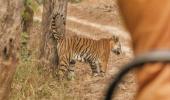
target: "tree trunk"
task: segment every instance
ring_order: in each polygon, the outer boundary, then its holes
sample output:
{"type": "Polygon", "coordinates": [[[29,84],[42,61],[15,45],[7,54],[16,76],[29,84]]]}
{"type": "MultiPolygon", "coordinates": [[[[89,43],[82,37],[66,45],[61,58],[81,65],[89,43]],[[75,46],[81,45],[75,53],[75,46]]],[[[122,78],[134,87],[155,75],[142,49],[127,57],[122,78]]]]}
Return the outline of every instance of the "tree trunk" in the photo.
{"type": "Polygon", "coordinates": [[[65,34],[65,26],[66,20],[67,6],[67,2],[69,1],[65,0],[44,0],[43,16],[42,21],[42,39],[41,41],[42,45],[40,49],[41,55],[40,53],[40,58],[43,58],[43,62],[46,62],[42,64],[44,65],[42,66],[48,66],[48,69],[51,69],[51,67],[55,66],[56,62],[57,62],[56,59],[56,51],[55,49],[57,45],[57,42],[55,41],[51,38],[49,38],[53,35],[50,32],[50,25],[52,18],[53,15],[57,13],[61,15],[61,16],[56,19],[56,25],[58,34],[59,33],[65,34]]]}
{"type": "Polygon", "coordinates": [[[21,30],[21,10],[23,6],[22,0],[0,0],[0,100],[4,100],[8,99],[9,94],[13,77],[13,76],[15,72],[17,63],[18,63],[18,55],[17,57],[19,50],[19,37],[21,30]]]}

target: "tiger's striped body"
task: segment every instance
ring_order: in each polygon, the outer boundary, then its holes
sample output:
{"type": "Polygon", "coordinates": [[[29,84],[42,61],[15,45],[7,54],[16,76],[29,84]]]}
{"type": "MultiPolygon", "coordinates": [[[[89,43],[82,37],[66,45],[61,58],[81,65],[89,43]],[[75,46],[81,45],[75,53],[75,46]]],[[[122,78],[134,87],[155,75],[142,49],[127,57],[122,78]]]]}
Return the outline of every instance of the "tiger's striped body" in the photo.
{"type": "Polygon", "coordinates": [[[71,77],[73,76],[70,76],[74,74],[74,66],[76,61],[80,61],[82,62],[89,63],[91,67],[93,75],[97,75],[101,73],[101,72],[104,73],[106,72],[107,65],[110,53],[114,45],[116,45],[116,43],[113,39],[113,38],[97,40],[94,40],[77,36],[74,36],[70,37],[65,37],[59,40],[58,43],[57,50],[58,48],[59,63],[57,71],[58,70],[64,71],[61,73],[65,73],[66,76],[71,77]]]}
{"type": "Polygon", "coordinates": [[[115,36],[111,37],[113,38],[105,39],[95,40],[82,37],[75,35],[70,37],[62,36],[56,32],[55,21],[55,20],[57,16],[54,16],[52,20],[51,29],[52,33],[57,40],[58,44],[57,45],[58,62],[58,66],[56,67],[57,73],[57,74],[59,77],[60,78],[64,78],[66,77],[70,79],[74,78],[74,69],[76,61],[80,61],[82,62],[89,63],[89,64],[91,67],[93,75],[97,75],[101,73],[105,73],[107,68],[107,65],[110,53],[115,45],[119,42],[117,37],[115,36]]]}

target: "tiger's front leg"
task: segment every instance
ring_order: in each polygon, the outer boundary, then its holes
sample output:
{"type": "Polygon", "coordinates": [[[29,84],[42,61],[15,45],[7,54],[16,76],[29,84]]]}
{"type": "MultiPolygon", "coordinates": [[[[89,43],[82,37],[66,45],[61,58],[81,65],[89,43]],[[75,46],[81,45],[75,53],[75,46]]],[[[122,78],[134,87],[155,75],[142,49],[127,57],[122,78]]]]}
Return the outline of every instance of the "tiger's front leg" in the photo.
{"type": "Polygon", "coordinates": [[[76,61],[75,60],[71,60],[69,64],[68,72],[67,79],[70,80],[75,80],[75,65],[76,61]]]}
{"type": "Polygon", "coordinates": [[[69,66],[69,61],[65,58],[68,58],[64,55],[62,56],[60,56],[59,60],[59,64],[57,68],[57,74],[56,72],[58,80],[61,81],[67,79],[67,75],[69,66]]]}
{"type": "Polygon", "coordinates": [[[95,62],[90,62],[90,64],[92,72],[92,76],[94,76],[95,77],[100,75],[100,67],[99,63],[95,62]]]}
{"type": "Polygon", "coordinates": [[[70,80],[74,80],[75,78],[75,74],[74,69],[75,71],[75,63],[77,63],[73,60],[69,61],[64,61],[64,60],[60,62],[58,71],[58,75],[57,75],[59,80],[66,80],[64,79],[70,80]]]}
{"type": "Polygon", "coordinates": [[[66,76],[68,72],[67,66],[65,65],[59,64],[57,71],[57,74],[56,72],[58,80],[61,81],[66,79],[66,76]]]}

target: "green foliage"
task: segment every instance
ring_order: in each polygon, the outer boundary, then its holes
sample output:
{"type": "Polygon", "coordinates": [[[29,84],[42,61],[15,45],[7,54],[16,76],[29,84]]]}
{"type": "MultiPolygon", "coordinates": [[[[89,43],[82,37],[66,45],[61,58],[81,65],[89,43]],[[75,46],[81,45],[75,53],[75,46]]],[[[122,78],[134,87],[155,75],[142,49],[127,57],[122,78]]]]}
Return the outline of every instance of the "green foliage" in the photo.
{"type": "Polygon", "coordinates": [[[20,57],[22,61],[28,60],[29,58],[29,52],[27,48],[27,44],[28,44],[29,37],[28,33],[24,32],[22,32],[21,35],[21,46],[20,57]]]}
{"type": "Polygon", "coordinates": [[[45,0],[34,0],[40,5],[42,5],[44,1],[45,0]]]}
{"type": "Polygon", "coordinates": [[[39,5],[37,1],[36,3],[36,0],[25,0],[25,4],[31,8],[32,8],[34,12],[37,10],[39,5]]]}
{"type": "Polygon", "coordinates": [[[68,0],[69,2],[74,3],[79,3],[84,0],[68,0]]]}
{"type": "Polygon", "coordinates": [[[22,17],[24,20],[28,20],[29,18],[29,13],[24,11],[22,13],[22,17]]]}
{"type": "Polygon", "coordinates": [[[21,42],[23,45],[27,44],[27,42],[29,38],[29,37],[28,33],[24,32],[22,32],[21,35],[21,42]]]}
{"type": "Polygon", "coordinates": [[[33,15],[33,13],[37,11],[39,6],[39,4],[34,0],[24,0],[24,8],[21,14],[23,22],[24,21],[30,21],[28,20],[32,19],[33,15]]]}

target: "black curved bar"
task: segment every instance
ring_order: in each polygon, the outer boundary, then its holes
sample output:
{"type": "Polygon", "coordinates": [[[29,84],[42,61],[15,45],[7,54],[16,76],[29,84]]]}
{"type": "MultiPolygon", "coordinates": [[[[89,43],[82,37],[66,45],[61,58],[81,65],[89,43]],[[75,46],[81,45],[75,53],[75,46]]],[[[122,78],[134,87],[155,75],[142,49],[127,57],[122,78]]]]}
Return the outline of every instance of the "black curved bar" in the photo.
{"type": "Polygon", "coordinates": [[[124,66],[122,70],[118,73],[116,78],[113,81],[108,90],[106,95],[105,100],[111,100],[112,98],[113,95],[114,97],[115,90],[123,77],[131,70],[133,70],[133,69],[142,67],[143,64],[148,63],[162,62],[167,63],[165,62],[170,62],[170,51],[155,51],[157,52],[153,52],[147,53],[145,54],[135,58],[132,62],[124,66]]]}

